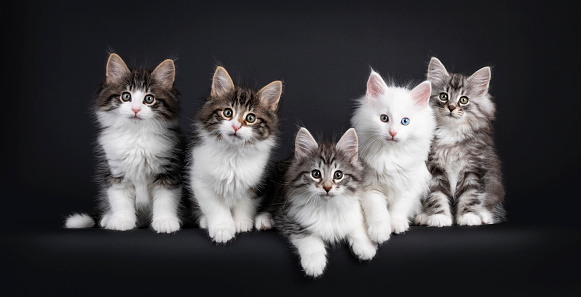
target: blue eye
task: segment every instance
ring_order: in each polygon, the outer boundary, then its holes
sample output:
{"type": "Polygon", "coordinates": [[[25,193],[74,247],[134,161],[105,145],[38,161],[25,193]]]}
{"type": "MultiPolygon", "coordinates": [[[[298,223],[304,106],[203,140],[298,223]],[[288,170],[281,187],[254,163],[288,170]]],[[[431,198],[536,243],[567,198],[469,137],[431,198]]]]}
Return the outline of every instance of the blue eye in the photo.
{"type": "Polygon", "coordinates": [[[409,124],[410,122],[409,118],[405,117],[403,118],[402,118],[401,123],[403,126],[404,124],[404,126],[409,124]]]}

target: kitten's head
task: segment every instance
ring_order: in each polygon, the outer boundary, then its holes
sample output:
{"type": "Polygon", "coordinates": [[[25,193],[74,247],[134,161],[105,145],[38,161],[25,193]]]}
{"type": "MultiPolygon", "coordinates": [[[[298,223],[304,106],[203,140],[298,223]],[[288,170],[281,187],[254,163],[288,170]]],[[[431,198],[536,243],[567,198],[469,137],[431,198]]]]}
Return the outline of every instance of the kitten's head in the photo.
{"type": "Polygon", "coordinates": [[[152,71],[141,68],[129,69],[119,55],[112,53],[109,57],[106,67],[106,81],[101,85],[96,97],[96,108],[108,116],[132,123],[138,123],[142,121],[170,121],[177,120],[179,116],[179,103],[177,99],[177,91],[173,87],[175,76],[175,63],[170,59],[165,60],[152,71]]]}
{"type": "Polygon", "coordinates": [[[403,87],[388,86],[379,74],[372,70],[367,83],[367,91],[365,97],[360,100],[358,109],[352,121],[364,143],[370,143],[396,145],[414,139],[425,138],[433,124],[433,116],[428,101],[432,87],[428,81],[424,81],[411,90],[403,87]]]}
{"type": "Polygon", "coordinates": [[[491,100],[488,90],[491,77],[491,72],[490,67],[484,67],[468,77],[461,74],[453,73],[449,73],[444,66],[437,58],[433,57],[430,62],[428,68],[427,78],[432,84],[431,102],[437,118],[440,123],[446,125],[459,125],[467,123],[473,125],[482,121],[489,121],[494,118],[495,108],[494,104],[491,100]]]}
{"type": "Polygon", "coordinates": [[[277,114],[278,103],[282,92],[282,81],[274,81],[257,91],[253,89],[235,86],[227,71],[222,67],[217,67],[212,82],[211,92],[202,108],[198,114],[198,128],[203,129],[211,137],[233,144],[253,144],[276,136],[279,121],[277,114]]]}
{"type": "Polygon", "coordinates": [[[341,195],[355,196],[360,186],[363,170],[358,160],[358,138],[354,128],[346,131],[337,144],[327,143],[318,144],[306,128],[301,128],[297,134],[295,144],[295,156],[286,176],[287,193],[304,200],[304,204],[310,201],[325,201],[341,195]]]}

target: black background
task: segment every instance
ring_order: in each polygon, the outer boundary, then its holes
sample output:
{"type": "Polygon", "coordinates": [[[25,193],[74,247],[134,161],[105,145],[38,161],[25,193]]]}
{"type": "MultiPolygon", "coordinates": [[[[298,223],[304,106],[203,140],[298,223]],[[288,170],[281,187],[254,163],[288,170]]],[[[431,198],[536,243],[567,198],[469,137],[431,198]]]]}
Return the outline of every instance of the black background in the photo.
{"type": "MultiPolygon", "coordinates": [[[[135,1],[93,1],[89,2],[13,1],[3,9],[3,62],[2,101],[3,163],[0,183],[3,201],[0,207],[5,233],[18,234],[47,230],[66,237],[66,241],[75,241],[74,233],[59,231],[64,216],[73,211],[90,211],[98,188],[93,184],[95,125],[90,111],[94,93],[105,76],[105,65],[109,52],[118,53],[129,65],[154,67],[166,58],[176,58],[177,73],[176,86],[181,92],[183,131],[189,133],[192,119],[210,88],[211,77],[216,65],[223,65],[234,79],[259,88],[276,79],[284,81],[280,110],[283,125],[276,158],[283,158],[291,152],[294,135],[300,125],[325,138],[340,135],[349,127],[355,99],[363,94],[371,66],[386,78],[402,84],[424,81],[429,57],[437,56],[450,72],[470,74],[484,66],[492,66],[491,92],[497,105],[496,144],[503,167],[509,223],[540,229],[560,230],[564,238],[571,234],[578,244],[580,207],[579,197],[580,161],[578,134],[579,86],[579,26],[569,2],[512,1],[508,2],[472,1],[356,1],[345,3],[215,1],[211,2],[135,1]]],[[[552,268],[563,272],[564,266],[552,263],[552,268]]],[[[545,251],[557,242],[545,242],[545,251]]],[[[72,261],[63,255],[58,261],[72,261]]],[[[576,267],[572,276],[580,276],[576,267]]],[[[446,293],[455,285],[449,284],[446,293]]]]}

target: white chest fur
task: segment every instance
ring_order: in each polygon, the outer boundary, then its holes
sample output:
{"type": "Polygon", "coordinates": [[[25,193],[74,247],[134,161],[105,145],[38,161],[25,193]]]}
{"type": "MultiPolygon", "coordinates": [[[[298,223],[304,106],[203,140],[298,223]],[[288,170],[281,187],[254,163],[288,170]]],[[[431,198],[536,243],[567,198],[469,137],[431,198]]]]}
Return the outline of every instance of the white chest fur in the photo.
{"type": "Polygon", "coordinates": [[[434,142],[434,147],[433,158],[434,162],[444,170],[450,185],[450,190],[453,197],[454,195],[460,173],[470,164],[466,163],[468,159],[464,150],[456,144],[464,140],[464,132],[445,129],[438,129],[436,132],[436,136],[434,142]]]}

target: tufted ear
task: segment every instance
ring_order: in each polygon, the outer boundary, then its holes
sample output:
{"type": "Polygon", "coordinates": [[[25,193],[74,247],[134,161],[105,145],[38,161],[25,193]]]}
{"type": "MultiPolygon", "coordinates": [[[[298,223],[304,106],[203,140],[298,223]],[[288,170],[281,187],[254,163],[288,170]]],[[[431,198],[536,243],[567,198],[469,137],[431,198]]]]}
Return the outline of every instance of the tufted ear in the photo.
{"type": "Polygon", "coordinates": [[[152,75],[155,79],[163,88],[167,89],[171,89],[173,85],[175,78],[175,66],[174,61],[170,59],[166,59],[156,67],[152,73],[152,75]]]}
{"type": "Polygon", "coordinates": [[[351,163],[356,163],[358,159],[358,138],[356,132],[354,128],[349,128],[344,134],[338,142],[336,146],[337,149],[345,153],[351,163]]]}
{"type": "Polygon", "coordinates": [[[429,100],[431,93],[431,85],[430,81],[424,81],[417,86],[413,89],[412,89],[410,94],[413,100],[416,102],[415,105],[421,108],[423,108],[427,106],[429,102],[429,100]]]}
{"type": "Polygon", "coordinates": [[[318,145],[316,141],[305,127],[301,127],[296,136],[295,145],[295,156],[298,161],[302,160],[308,156],[310,152],[318,148],[318,145]]]}
{"type": "Polygon", "coordinates": [[[367,84],[367,89],[366,96],[368,100],[373,101],[379,98],[380,95],[384,94],[387,89],[387,85],[386,84],[380,75],[376,72],[372,70],[371,69],[371,73],[368,79],[367,84]]]}
{"type": "Polygon", "coordinates": [[[119,83],[131,72],[127,66],[120,56],[114,53],[111,53],[108,59],[106,67],[106,83],[119,83]]]}
{"type": "Polygon", "coordinates": [[[231,78],[225,68],[218,66],[215,71],[212,82],[211,92],[211,96],[218,97],[228,93],[234,90],[234,84],[231,78]]]}
{"type": "Polygon", "coordinates": [[[477,71],[471,76],[467,79],[469,85],[471,85],[479,96],[486,94],[488,92],[490,80],[491,78],[491,71],[490,67],[483,67],[477,71]]]}
{"type": "Polygon", "coordinates": [[[439,82],[445,80],[448,76],[449,78],[449,74],[444,66],[440,61],[440,60],[435,57],[432,57],[428,66],[427,79],[431,81],[437,81],[439,82]]]}
{"type": "Polygon", "coordinates": [[[278,106],[278,103],[281,96],[282,90],[282,81],[273,81],[258,91],[258,95],[261,102],[263,104],[272,110],[276,110],[278,106]]]}

